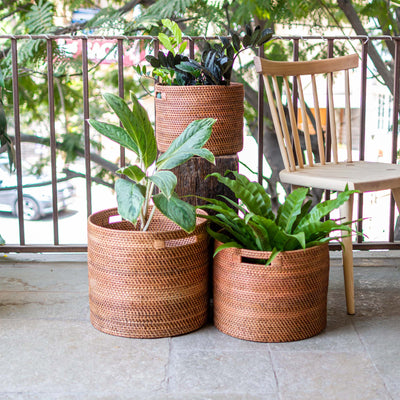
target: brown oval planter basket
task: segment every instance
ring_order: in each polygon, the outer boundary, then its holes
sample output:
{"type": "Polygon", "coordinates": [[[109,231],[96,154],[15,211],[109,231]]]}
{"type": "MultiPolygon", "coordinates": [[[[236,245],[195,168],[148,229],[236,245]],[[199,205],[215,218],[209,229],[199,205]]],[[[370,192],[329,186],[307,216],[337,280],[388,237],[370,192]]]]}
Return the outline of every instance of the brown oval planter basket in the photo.
{"type": "MultiPolygon", "coordinates": [[[[220,331],[237,338],[261,342],[283,342],[300,340],[311,337],[319,333],[326,327],[327,311],[327,297],[329,273],[329,254],[328,245],[322,245],[302,250],[290,251],[280,253],[269,266],[244,262],[248,259],[267,259],[271,253],[231,248],[222,250],[215,256],[213,269],[214,305],[214,324],[220,331]]],[[[217,241],[216,246],[221,245],[217,241]]]]}
{"type": "Polygon", "coordinates": [[[155,122],[157,145],[160,152],[166,152],[173,140],[177,138],[192,121],[205,118],[213,118],[217,120],[212,129],[212,135],[205,147],[211,151],[215,156],[235,154],[243,149],[243,139],[244,89],[242,84],[232,82],[230,86],[168,86],[156,84],[155,89],[156,94],[155,99],[156,118],[155,122]]]}
{"type": "Polygon", "coordinates": [[[208,310],[208,271],[209,255],[208,246],[209,240],[206,231],[206,220],[198,218],[195,231],[189,235],[160,213],[156,212],[148,232],[132,231],[133,225],[125,221],[109,224],[109,217],[118,215],[117,209],[109,209],[90,215],[88,222],[88,257],[90,317],[93,326],[103,332],[114,335],[136,338],[151,338],[175,336],[198,329],[206,322],[208,310]]]}

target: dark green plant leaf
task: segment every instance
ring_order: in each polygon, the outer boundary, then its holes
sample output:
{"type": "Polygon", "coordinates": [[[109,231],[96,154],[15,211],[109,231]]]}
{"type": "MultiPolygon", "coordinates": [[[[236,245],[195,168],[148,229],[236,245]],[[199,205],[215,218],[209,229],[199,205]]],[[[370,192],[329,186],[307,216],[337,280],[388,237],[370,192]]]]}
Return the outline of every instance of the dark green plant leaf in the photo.
{"type": "Polygon", "coordinates": [[[233,34],[232,37],[232,42],[233,46],[237,53],[238,51],[239,53],[241,46],[241,42],[239,36],[237,34],[233,34]]]}
{"type": "Polygon", "coordinates": [[[102,122],[97,121],[90,118],[88,121],[90,125],[100,133],[124,147],[128,149],[133,151],[135,154],[139,155],[139,150],[136,143],[128,133],[122,128],[118,126],[102,122]]]}
{"type": "Polygon", "coordinates": [[[145,194],[146,188],[142,185],[136,184],[124,179],[118,179],[115,185],[115,189],[117,194],[118,210],[119,214],[125,219],[135,224],[136,224],[138,218],[143,204],[145,200],[145,194]]]}
{"type": "Polygon", "coordinates": [[[150,64],[151,66],[155,68],[159,68],[161,65],[160,60],[155,57],[151,55],[147,55],[145,58],[150,64]]]}
{"type": "Polygon", "coordinates": [[[279,226],[287,233],[291,233],[292,229],[297,217],[301,212],[303,203],[307,196],[309,192],[309,188],[298,188],[286,197],[284,204],[280,207],[277,222],[278,226],[279,226]]]}
{"type": "MultiPolygon", "coordinates": [[[[173,141],[167,151],[158,158],[157,165],[157,169],[160,170],[171,169],[182,164],[191,158],[192,156],[200,154],[199,151],[205,144],[211,135],[212,127],[216,120],[209,118],[206,119],[198,120],[194,121],[184,130],[180,136],[173,141]]],[[[208,152],[206,157],[209,157],[208,152]]]]}
{"type": "Polygon", "coordinates": [[[232,242],[228,242],[221,244],[223,245],[218,246],[218,247],[215,251],[213,255],[215,257],[217,253],[218,253],[222,250],[228,248],[243,248],[240,244],[234,241],[230,241],[232,242]]]}
{"type": "Polygon", "coordinates": [[[242,40],[242,41],[244,48],[246,48],[250,46],[251,44],[251,36],[247,35],[245,35],[242,40]]]}
{"type": "Polygon", "coordinates": [[[163,194],[159,194],[152,197],[155,205],[161,212],[161,213],[174,222],[184,230],[188,233],[191,233],[195,229],[196,223],[196,215],[195,208],[191,205],[181,200],[174,194],[168,200],[163,194]]]}
{"type": "Polygon", "coordinates": [[[134,165],[130,166],[121,168],[116,171],[117,173],[122,174],[126,176],[136,182],[139,183],[142,181],[145,176],[145,172],[142,171],[138,166],[134,165]]]}
{"type": "Polygon", "coordinates": [[[198,78],[201,74],[201,70],[190,62],[184,62],[177,65],[176,64],[176,68],[184,72],[186,72],[192,75],[196,78],[198,78]]]}
{"type": "Polygon", "coordinates": [[[4,245],[5,243],[5,241],[1,235],[0,236],[0,245],[4,245]]]}
{"type": "Polygon", "coordinates": [[[177,179],[174,173],[170,171],[157,171],[152,175],[147,178],[156,185],[160,190],[163,195],[169,200],[173,193],[177,184],[177,179]]]}
{"type": "Polygon", "coordinates": [[[272,38],[273,34],[273,30],[269,28],[267,28],[262,31],[261,36],[258,41],[257,44],[257,46],[260,46],[268,41],[272,38]]]}
{"type": "Polygon", "coordinates": [[[260,26],[257,26],[251,36],[251,45],[253,46],[257,45],[257,44],[261,37],[261,33],[262,34],[260,26]]]}
{"type": "Polygon", "coordinates": [[[296,232],[303,230],[304,226],[314,222],[318,222],[325,216],[335,209],[339,208],[343,204],[350,198],[350,196],[358,192],[353,190],[352,191],[346,190],[346,191],[338,193],[337,198],[330,200],[328,200],[318,204],[307,214],[304,217],[299,223],[296,229],[296,232]]]}
{"type": "MultiPolygon", "coordinates": [[[[221,242],[222,243],[227,243],[231,241],[231,238],[221,232],[216,232],[208,225],[207,224],[206,229],[207,231],[210,236],[215,239],[221,242]]],[[[198,217],[201,217],[202,215],[203,214],[198,214],[198,217]]]]}

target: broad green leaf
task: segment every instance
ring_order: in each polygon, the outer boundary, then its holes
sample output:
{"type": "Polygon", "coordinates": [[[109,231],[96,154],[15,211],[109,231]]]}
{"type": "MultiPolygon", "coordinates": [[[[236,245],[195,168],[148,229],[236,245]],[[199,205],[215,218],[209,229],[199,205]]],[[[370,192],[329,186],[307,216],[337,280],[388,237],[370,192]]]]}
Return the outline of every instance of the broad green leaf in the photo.
{"type": "Polygon", "coordinates": [[[177,42],[177,43],[181,43],[182,39],[182,32],[177,23],[168,19],[162,19],[161,21],[164,26],[170,30],[173,34],[177,42]]]}
{"type": "Polygon", "coordinates": [[[185,41],[181,43],[179,48],[178,51],[179,54],[182,54],[185,50],[187,46],[187,42],[185,41]]]}
{"type": "Polygon", "coordinates": [[[215,164],[215,158],[212,152],[205,148],[202,148],[197,150],[195,149],[193,150],[193,154],[196,156],[200,157],[213,164],[215,164]]]}
{"type": "Polygon", "coordinates": [[[152,135],[154,143],[155,142],[153,130],[150,123],[146,112],[133,95],[134,103],[134,111],[131,111],[125,101],[121,97],[108,93],[103,95],[107,102],[119,118],[126,131],[136,144],[140,161],[143,162],[146,168],[151,165],[155,158],[154,145],[151,145],[152,140],[150,138],[152,135]]]}
{"type": "Polygon", "coordinates": [[[188,62],[183,62],[179,64],[175,67],[181,71],[189,73],[195,77],[196,78],[197,78],[201,75],[201,71],[200,69],[195,67],[192,63],[188,62]]]}
{"type": "Polygon", "coordinates": [[[145,200],[145,186],[136,184],[124,179],[118,179],[115,185],[115,189],[117,194],[118,210],[119,214],[125,219],[135,224],[136,224],[138,218],[143,204],[145,200]]]}
{"type": "Polygon", "coordinates": [[[278,249],[274,248],[271,253],[271,254],[266,263],[266,266],[268,266],[275,258],[280,252],[278,249]]]}
{"type": "Polygon", "coordinates": [[[5,241],[1,235],[0,236],[0,245],[4,245],[5,243],[5,241]]]}
{"type": "Polygon", "coordinates": [[[174,47],[172,43],[171,42],[170,38],[165,34],[161,32],[160,34],[159,32],[158,38],[161,43],[164,47],[164,48],[173,53],[174,49],[174,47]]]}
{"type": "Polygon", "coordinates": [[[154,183],[160,190],[163,195],[168,199],[170,199],[172,195],[177,184],[177,179],[175,175],[175,174],[170,171],[158,171],[153,175],[148,177],[148,179],[154,183]]]}
{"type": "Polygon", "coordinates": [[[147,113],[143,106],[139,102],[137,98],[133,92],[131,92],[131,99],[133,106],[132,111],[133,113],[139,121],[142,127],[143,127],[144,143],[145,148],[143,160],[146,168],[153,164],[157,157],[157,145],[154,133],[154,130],[147,113]]]}
{"type": "Polygon", "coordinates": [[[1,68],[0,69],[0,86],[1,88],[5,88],[5,86],[3,74],[1,68]]]}
{"type": "Polygon", "coordinates": [[[297,217],[301,212],[303,203],[307,196],[309,192],[309,188],[298,188],[286,197],[284,204],[280,208],[279,217],[277,220],[277,224],[287,233],[291,233],[293,224],[295,223],[297,217]]]}
{"type": "Polygon", "coordinates": [[[174,222],[184,230],[188,233],[191,233],[195,229],[196,223],[196,217],[195,208],[191,205],[181,200],[174,194],[169,199],[162,194],[157,195],[153,196],[153,200],[156,207],[168,218],[174,222]]]}
{"type": "Polygon", "coordinates": [[[102,122],[97,121],[92,119],[87,120],[91,126],[103,135],[116,142],[122,146],[134,152],[139,156],[139,150],[136,143],[126,131],[122,128],[118,126],[102,122]]]}
{"type": "Polygon", "coordinates": [[[214,258],[221,250],[228,248],[239,248],[239,249],[243,248],[239,243],[232,241],[233,242],[228,242],[223,244],[219,246],[218,247],[215,251],[213,255],[214,258]]]}
{"type": "Polygon", "coordinates": [[[332,220],[325,221],[312,221],[307,224],[303,225],[301,232],[305,234],[306,242],[311,242],[318,241],[324,238],[334,231],[345,231],[350,232],[352,231],[351,227],[347,224],[338,224],[332,220]]]}
{"type": "Polygon", "coordinates": [[[216,120],[208,118],[194,121],[184,130],[180,136],[173,141],[167,151],[158,158],[157,165],[158,170],[175,168],[188,160],[193,156],[199,154],[199,151],[211,136],[212,127],[216,120]]]}
{"type": "Polygon", "coordinates": [[[116,171],[117,173],[125,175],[129,178],[133,180],[138,183],[140,183],[143,179],[145,177],[145,173],[137,166],[135,165],[131,165],[133,166],[125,167],[121,168],[116,171]]]}

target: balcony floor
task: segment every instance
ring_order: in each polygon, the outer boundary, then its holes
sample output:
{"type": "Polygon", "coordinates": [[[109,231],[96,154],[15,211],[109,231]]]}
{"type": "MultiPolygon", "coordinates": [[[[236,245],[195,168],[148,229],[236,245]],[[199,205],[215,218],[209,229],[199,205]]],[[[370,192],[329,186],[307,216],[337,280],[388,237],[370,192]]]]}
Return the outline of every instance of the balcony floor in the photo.
{"type": "Polygon", "coordinates": [[[85,255],[16,255],[0,256],[0,400],[7,400],[140,400],[244,400],[297,400],[308,399],[373,400],[400,399],[400,254],[395,252],[362,253],[355,263],[364,267],[355,269],[357,315],[346,316],[341,263],[337,254],[332,254],[328,309],[328,327],[323,333],[311,339],[286,344],[268,344],[248,342],[232,338],[219,332],[210,324],[196,332],[175,338],[144,340],[120,338],[101,333],[91,326],[89,316],[85,255]]]}

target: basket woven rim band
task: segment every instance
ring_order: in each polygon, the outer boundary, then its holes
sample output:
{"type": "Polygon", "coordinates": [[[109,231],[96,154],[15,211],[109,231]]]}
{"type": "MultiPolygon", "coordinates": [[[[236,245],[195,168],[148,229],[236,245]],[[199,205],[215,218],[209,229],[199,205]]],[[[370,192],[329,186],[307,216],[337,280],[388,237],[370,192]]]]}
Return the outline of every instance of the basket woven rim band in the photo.
{"type": "MultiPolygon", "coordinates": [[[[207,224],[207,220],[196,216],[196,226],[192,233],[187,233],[180,227],[174,223],[162,214],[159,214],[173,225],[176,225],[176,229],[163,230],[151,231],[142,231],[133,229],[131,230],[113,228],[113,231],[118,232],[125,234],[129,234],[141,236],[152,236],[157,237],[168,236],[173,235],[175,239],[191,237],[191,236],[198,235],[200,231],[204,230],[205,225],[207,224]]],[[[107,213],[111,216],[119,216],[118,208],[111,208],[95,212],[88,217],[88,226],[100,230],[109,231],[109,227],[102,226],[94,222],[97,216],[107,213]]],[[[196,210],[196,213],[203,214],[208,214],[203,210],[196,210]]]]}
{"type": "MultiPolygon", "coordinates": [[[[231,247],[233,248],[229,248],[223,249],[232,253],[232,256],[236,258],[239,257],[245,257],[263,259],[267,259],[271,255],[272,251],[263,251],[244,249],[235,248],[231,247]]],[[[319,246],[324,247],[322,246],[328,247],[328,243],[324,243],[319,245],[310,247],[305,249],[292,250],[288,251],[283,251],[276,256],[279,257],[285,254],[292,254],[294,255],[302,253],[302,254],[306,254],[315,250],[315,248],[319,246]]],[[[215,248],[223,244],[223,243],[215,239],[215,248]]]]}
{"type": "Polygon", "coordinates": [[[229,90],[229,88],[234,88],[238,89],[240,88],[244,88],[243,84],[238,82],[231,82],[230,85],[194,85],[188,86],[172,85],[168,85],[157,83],[155,85],[155,93],[157,93],[157,89],[161,89],[161,87],[163,91],[179,91],[198,90],[196,91],[212,90],[216,91],[221,90],[225,90],[223,89],[229,90]]]}

